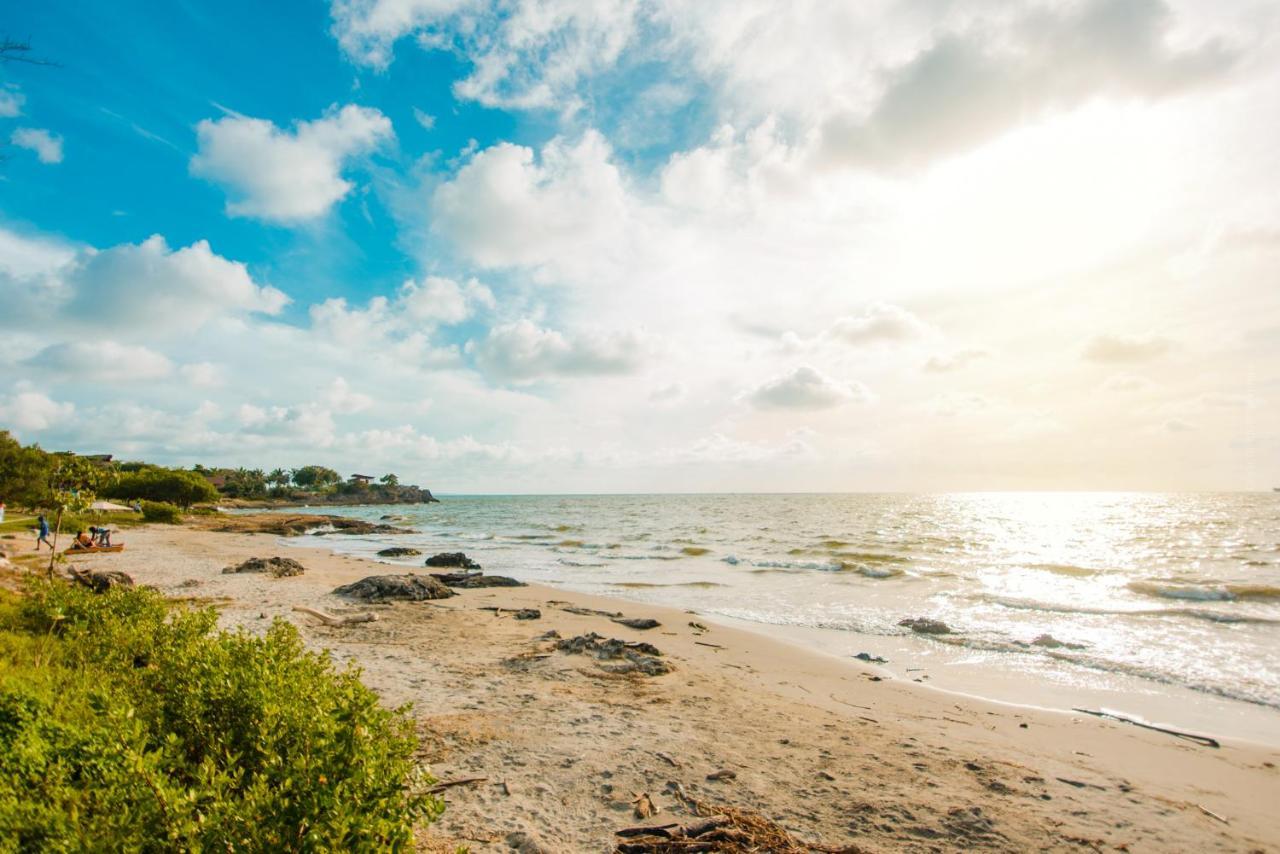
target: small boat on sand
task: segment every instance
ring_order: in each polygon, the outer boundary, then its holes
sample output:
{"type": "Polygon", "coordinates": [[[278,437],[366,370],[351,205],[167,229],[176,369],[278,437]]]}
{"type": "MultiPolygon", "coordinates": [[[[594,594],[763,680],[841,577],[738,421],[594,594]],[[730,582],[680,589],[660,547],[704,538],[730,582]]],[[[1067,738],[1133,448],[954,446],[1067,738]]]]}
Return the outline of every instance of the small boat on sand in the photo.
{"type": "Polygon", "coordinates": [[[109,546],[102,546],[82,547],[74,546],[66,549],[63,553],[73,555],[78,554],[109,553],[122,552],[125,547],[123,543],[109,546]]]}

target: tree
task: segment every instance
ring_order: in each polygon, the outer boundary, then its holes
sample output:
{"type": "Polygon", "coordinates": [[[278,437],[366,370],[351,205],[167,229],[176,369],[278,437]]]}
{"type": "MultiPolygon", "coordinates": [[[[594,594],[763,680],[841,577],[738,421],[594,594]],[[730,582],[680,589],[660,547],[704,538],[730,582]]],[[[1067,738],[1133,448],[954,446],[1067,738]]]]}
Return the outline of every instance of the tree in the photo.
{"type": "Polygon", "coordinates": [[[388,487],[395,487],[399,485],[398,477],[393,473],[387,473],[379,479],[381,483],[388,487]]]}
{"type": "Polygon", "coordinates": [[[263,471],[259,469],[250,470],[243,468],[234,470],[223,470],[219,472],[224,478],[223,486],[218,490],[229,497],[249,498],[266,496],[267,478],[263,471]]]}
{"type": "Polygon", "coordinates": [[[292,480],[298,486],[303,488],[322,489],[341,482],[341,476],[332,469],[317,465],[308,465],[292,470],[292,480]]]}
{"type": "Polygon", "coordinates": [[[275,468],[266,477],[266,481],[277,491],[287,487],[291,481],[291,476],[287,471],[281,468],[275,468]]]}
{"type": "Polygon", "coordinates": [[[43,505],[48,499],[48,455],[36,445],[23,447],[9,432],[0,430],[0,500],[15,506],[20,505],[31,508],[43,505]]]}

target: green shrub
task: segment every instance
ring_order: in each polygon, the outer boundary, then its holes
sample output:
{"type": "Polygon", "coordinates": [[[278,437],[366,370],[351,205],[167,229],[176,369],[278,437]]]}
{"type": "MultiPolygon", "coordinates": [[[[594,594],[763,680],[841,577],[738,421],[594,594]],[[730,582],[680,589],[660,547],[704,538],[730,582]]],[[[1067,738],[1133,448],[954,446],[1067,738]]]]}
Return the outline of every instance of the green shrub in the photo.
{"type": "Polygon", "coordinates": [[[432,780],[413,762],[416,741],[404,710],[384,710],[352,669],[337,671],[327,656],[306,651],[294,627],[277,620],[263,637],[217,630],[213,609],[170,611],[160,594],[136,587],[98,595],[57,582],[36,585],[22,601],[0,604],[0,850],[180,850],[299,851],[399,849],[411,848],[415,823],[437,819],[443,804],[424,792],[432,780]]]}
{"type": "Polygon", "coordinates": [[[103,492],[109,496],[124,500],[141,499],[175,504],[187,508],[196,503],[216,501],[220,494],[203,475],[189,470],[148,467],[122,474],[117,481],[106,488],[103,492]]]}
{"type": "Polygon", "coordinates": [[[167,524],[179,524],[182,519],[181,510],[175,505],[163,502],[141,501],[143,521],[167,524]]]}

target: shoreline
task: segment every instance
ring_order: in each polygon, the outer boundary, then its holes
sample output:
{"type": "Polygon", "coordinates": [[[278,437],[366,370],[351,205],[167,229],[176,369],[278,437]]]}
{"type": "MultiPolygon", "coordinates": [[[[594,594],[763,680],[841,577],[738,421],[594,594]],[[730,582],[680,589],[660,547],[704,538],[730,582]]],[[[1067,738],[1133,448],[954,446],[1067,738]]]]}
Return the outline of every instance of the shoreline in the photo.
{"type": "Polygon", "coordinates": [[[878,850],[936,850],[937,846],[1009,850],[1078,850],[1079,839],[1142,850],[1176,847],[1250,851],[1277,844],[1271,808],[1280,798],[1280,750],[1231,738],[1216,750],[1112,721],[973,698],[890,676],[876,668],[714,621],[701,633],[688,624],[713,621],[665,607],[536,585],[463,591],[449,600],[365,607],[332,596],[333,587],[369,575],[409,570],[267,535],[145,527],[128,532],[129,550],[76,561],[126,572],[174,597],[200,597],[220,605],[222,623],[260,630],[277,615],[299,625],[307,641],[365,669],[365,681],[390,705],[412,702],[426,734],[426,756],[438,778],[485,776],[488,782],[451,791],[449,812],[426,839],[472,845],[473,850],[508,850],[509,834],[528,833],[548,850],[608,850],[614,829],[639,822],[630,812],[633,792],[648,792],[663,810],[652,821],[674,821],[687,814],[665,785],[677,781],[694,797],[760,811],[806,839],[878,850]],[[656,644],[676,669],[665,677],[615,676],[588,659],[551,650],[538,638],[551,628],[566,638],[588,632],[656,644]],[[283,579],[221,574],[221,567],[248,557],[286,554],[305,563],[307,575],[283,579]],[[379,622],[332,629],[290,610],[296,604],[332,612],[375,610],[379,622]],[[643,633],[601,617],[568,613],[566,605],[657,618],[663,626],[643,633]],[[481,609],[540,608],[543,618],[523,623],[481,609]],[[727,768],[738,775],[730,782],[709,782],[705,775],[727,768]]]}
{"type": "MultiPolygon", "coordinates": [[[[1024,655],[1009,649],[996,650],[960,643],[946,643],[922,634],[883,635],[816,626],[760,621],[718,612],[715,605],[695,602],[673,603],[659,592],[670,585],[645,585],[643,589],[594,579],[569,577],[543,582],[551,589],[584,593],[643,606],[694,608],[707,619],[779,640],[810,652],[847,660],[862,652],[889,658],[884,670],[898,679],[922,679],[925,686],[962,696],[1010,705],[1070,713],[1073,708],[1101,709],[1177,729],[1280,748],[1280,710],[1267,704],[1119,669],[1092,667],[1057,656],[1051,660],[1024,655]]],[[[327,548],[356,557],[370,557],[366,548],[345,548],[340,540],[331,540],[327,548]]],[[[378,563],[404,572],[421,568],[412,562],[378,559],[378,563]]],[[[512,572],[530,581],[519,565],[489,565],[494,573],[512,572]]],[[[454,541],[420,548],[443,550],[467,549],[466,541],[454,541]]],[[[289,547],[306,547],[303,539],[290,539],[289,547]]]]}

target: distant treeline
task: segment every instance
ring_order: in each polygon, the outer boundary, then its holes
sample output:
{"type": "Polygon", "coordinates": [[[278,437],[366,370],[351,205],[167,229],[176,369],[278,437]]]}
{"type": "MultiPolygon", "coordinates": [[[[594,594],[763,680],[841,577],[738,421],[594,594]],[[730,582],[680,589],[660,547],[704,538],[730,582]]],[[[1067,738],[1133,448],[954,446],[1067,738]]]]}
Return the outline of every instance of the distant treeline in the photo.
{"type": "Polygon", "coordinates": [[[355,475],[344,480],[337,471],[317,464],[288,469],[209,468],[199,464],[190,469],[166,467],[140,461],[115,462],[104,456],[81,456],[66,452],[48,452],[33,444],[24,446],[7,431],[0,431],[0,502],[33,508],[57,506],[63,493],[83,492],[118,501],[157,501],[188,508],[195,504],[215,502],[222,498],[254,500],[284,500],[340,502],[412,503],[434,500],[429,491],[412,485],[401,485],[397,476],[388,472],[377,479],[355,475]]]}

